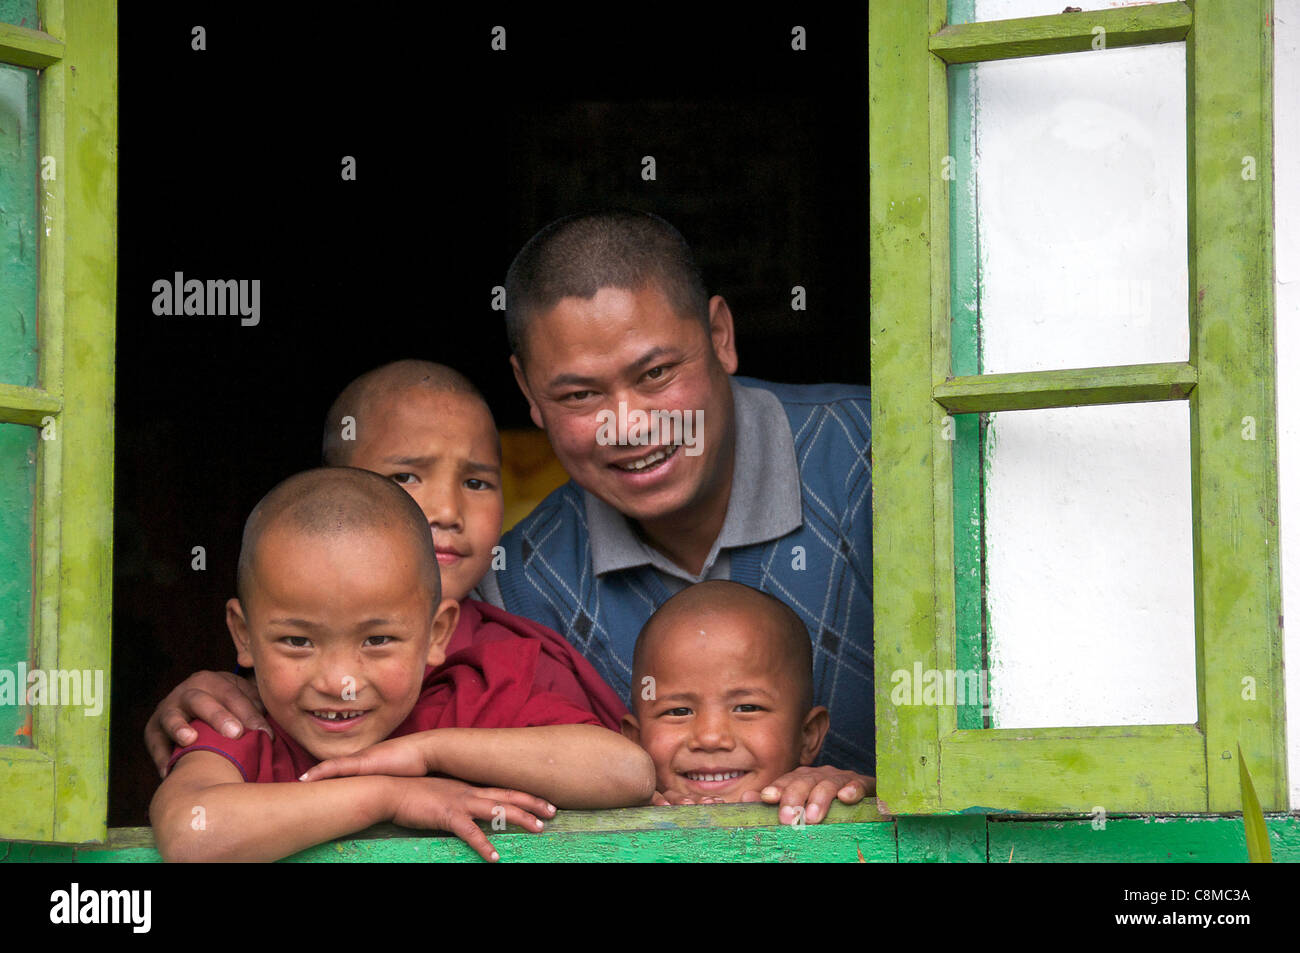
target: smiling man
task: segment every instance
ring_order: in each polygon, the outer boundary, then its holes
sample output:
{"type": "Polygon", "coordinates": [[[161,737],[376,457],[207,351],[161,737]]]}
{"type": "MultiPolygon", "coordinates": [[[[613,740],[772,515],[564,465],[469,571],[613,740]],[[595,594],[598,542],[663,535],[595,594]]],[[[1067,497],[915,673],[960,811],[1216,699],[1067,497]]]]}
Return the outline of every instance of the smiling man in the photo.
{"type": "Polygon", "coordinates": [[[655,609],[684,586],[707,579],[731,579],[772,594],[793,608],[812,636],[815,702],[831,711],[822,767],[802,767],[765,791],[765,800],[808,806],[807,819],[818,820],[834,796],[851,803],[874,791],[874,715],[871,582],[870,405],[866,386],[799,386],[733,378],[738,362],[732,313],[722,296],[709,296],[686,241],[670,224],[651,214],[618,210],[562,218],[535,235],[518,255],[506,276],[507,326],[516,380],[570,479],[503,538],[506,565],[479,583],[482,598],[563,632],[623,696],[632,697],[632,654],[637,634],[655,609]],[[657,414],[696,423],[694,453],[687,453],[682,429],[654,445],[639,431],[611,444],[610,416],[645,420],[657,414]]]}

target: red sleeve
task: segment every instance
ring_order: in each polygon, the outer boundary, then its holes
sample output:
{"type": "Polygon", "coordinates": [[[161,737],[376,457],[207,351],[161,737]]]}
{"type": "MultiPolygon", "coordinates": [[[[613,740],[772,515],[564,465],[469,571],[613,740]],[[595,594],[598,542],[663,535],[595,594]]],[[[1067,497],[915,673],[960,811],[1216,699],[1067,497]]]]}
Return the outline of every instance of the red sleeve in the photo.
{"type": "Polygon", "coordinates": [[[206,750],[222,755],[238,769],[246,782],[259,781],[262,765],[269,762],[271,741],[265,733],[259,730],[248,730],[238,739],[227,738],[200,720],[194,719],[189,724],[199,735],[194,743],[176,749],[167,765],[167,771],[184,755],[192,751],[206,750]]]}

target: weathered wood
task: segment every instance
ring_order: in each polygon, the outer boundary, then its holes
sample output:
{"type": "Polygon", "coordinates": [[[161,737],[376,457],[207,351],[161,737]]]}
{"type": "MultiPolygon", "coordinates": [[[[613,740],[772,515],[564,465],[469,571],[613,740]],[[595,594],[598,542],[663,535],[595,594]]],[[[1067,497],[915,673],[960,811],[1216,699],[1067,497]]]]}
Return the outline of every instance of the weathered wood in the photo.
{"type": "Polygon", "coordinates": [[[950,64],[955,64],[1095,50],[1100,39],[1105,49],[1181,41],[1186,37],[1192,24],[1192,12],[1186,3],[1175,2],[1112,10],[1065,13],[1035,17],[949,25],[930,37],[929,50],[950,64]]]}
{"type": "Polygon", "coordinates": [[[1191,400],[1192,482],[1198,683],[1207,739],[1209,811],[1241,810],[1236,744],[1240,743],[1265,811],[1282,809],[1288,804],[1285,702],[1279,560],[1273,229],[1273,102],[1271,0],[1196,0],[1195,27],[1187,51],[1189,78],[1189,203],[1191,359],[1200,380],[1191,400]]]}
{"type": "Polygon", "coordinates": [[[33,69],[44,69],[62,60],[65,55],[64,42],[48,33],[0,21],[0,62],[33,69]]]}
{"type": "Polygon", "coordinates": [[[947,810],[1031,811],[1037,813],[1092,812],[1097,806],[1109,811],[1180,811],[1205,803],[1204,738],[1194,725],[1143,725],[1070,728],[1005,729],[955,732],[940,743],[943,775],[943,806],[947,810]]]}
{"type": "Polygon", "coordinates": [[[933,371],[929,335],[932,324],[931,186],[939,171],[931,168],[929,92],[939,61],[923,54],[930,34],[944,23],[944,3],[898,3],[893,0],[871,0],[869,7],[869,109],[871,303],[870,337],[872,377],[873,551],[877,780],[881,810],[914,813],[938,808],[938,712],[934,707],[897,707],[890,701],[891,673],[920,661],[927,669],[936,666],[934,551],[936,534],[933,497],[934,449],[942,414],[929,395],[933,371]]]}
{"type": "Polygon", "coordinates": [[[0,383],[0,423],[12,423],[39,427],[47,416],[57,417],[62,412],[63,402],[59,397],[41,389],[0,383]]]}
{"type": "Polygon", "coordinates": [[[1189,363],[1158,363],[1153,364],[963,376],[935,384],[933,398],[953,414],[1022,410],[1186,399],[1197,385],[1197,370],[1189,363]]]}
{"type": "MultiPolygon", "coordinates": [[[[1145,816],[1141,817],[1026,822],[990,817],[988,827],[988,859],[990,863],[1094,862],[1199,863],[1244,863],[1247,857],[1243,822],[1240,817],[1145,816]]],[[[1300,819],[1291,814],[1266,818],[1274,859],[1285,862],[1300,862],[1300,819]]]]}

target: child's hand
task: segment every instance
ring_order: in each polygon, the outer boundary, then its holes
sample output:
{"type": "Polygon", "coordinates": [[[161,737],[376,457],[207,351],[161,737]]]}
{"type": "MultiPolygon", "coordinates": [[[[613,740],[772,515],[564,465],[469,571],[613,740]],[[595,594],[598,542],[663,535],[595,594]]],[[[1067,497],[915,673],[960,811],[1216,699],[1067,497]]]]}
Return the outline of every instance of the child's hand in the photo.
{"type": "Polygon", "coordinates": [[[359,775],[382,775],[406,777],[422,777],[430,774],[433,768],[429,761],[427,744],[421,739],[419,734],[412,734],[379,742],[352,755],[328,759],[315,765],[300,777],[299,781],[316,781],[332,778],[359,775]]]}
{"type": "Polygon", "coordinates": [[[407,828],[445,830],[459,837],[489,862],[496,862],[500,856],[474,821],[501,819],[538,834],[544,827],[539,816],[552,817],[556,809],[542,799],[517,791],[495,788],[479,788],[451,778],[394,778],[392,822],[407,828]]]}
{"type": "Polygon", "coordinates": [[[875,778],[828,766],[812,767],[802,766],[776,780],[762,790],[760,794],[762,802],[781,805],[778,817],[781,823],[793,824],[801,817],[807,823],[819,823],[826,815],[832,801],[837,798],[844,804],[857,804],[863,797],[875,794],[875,778]]]}

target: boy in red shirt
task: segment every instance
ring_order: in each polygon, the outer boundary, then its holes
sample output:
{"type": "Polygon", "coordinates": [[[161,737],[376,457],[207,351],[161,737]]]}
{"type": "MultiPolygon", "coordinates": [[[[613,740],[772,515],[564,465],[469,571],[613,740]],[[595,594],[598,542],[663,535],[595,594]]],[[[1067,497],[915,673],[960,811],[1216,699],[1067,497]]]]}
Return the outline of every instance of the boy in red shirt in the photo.
{"type": "Polygon", "coordinates": [[[275,738],[256,730],[232,741],[196,721],[194,741],[172,755],[170,771],[149,808],[160,852],[169,860],[272,860],[386,820],[408,827],[450,830],[491,861],[498,857],[473,819],[503,818],[532,831],[555,811],[545,799],[576,809],[644,804],[651,789],[650,765],[643,752],[598,724],[598,718],[556,693],[537,689],[537,652],[521,654],[511,642],[488,641],[461,651],[455,664],[445,654],[458,620],[459,602],[441,593],[436,551],[424,515],[390,481],[354,468],[332,468],[296,475],[278,486],[259,503],[246,524],[238,574],[239,597],[227,603],[227,621],[242,665],[252,666],[275,738]],[[396,735],[412,735],[379,750],[404,753],[421,762],[393,766],[390,776],[336,778],[308,785],[292,779],[320,760],[344,758],[396,735]],[[464,781],[501,785],[490,789],[472,787],[464,781]]]}

